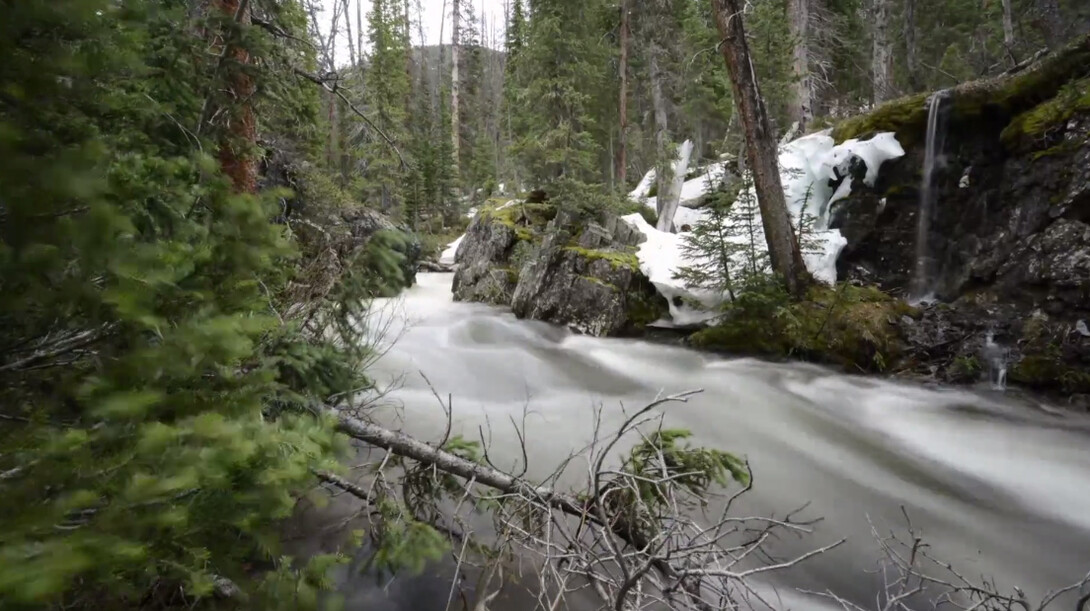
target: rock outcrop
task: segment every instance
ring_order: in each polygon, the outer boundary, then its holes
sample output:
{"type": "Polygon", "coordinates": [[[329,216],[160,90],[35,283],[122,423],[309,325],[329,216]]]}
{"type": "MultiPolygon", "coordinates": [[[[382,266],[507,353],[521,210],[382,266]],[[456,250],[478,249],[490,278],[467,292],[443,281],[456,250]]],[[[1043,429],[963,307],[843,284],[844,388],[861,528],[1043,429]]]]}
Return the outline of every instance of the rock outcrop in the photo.
{"type": "MultiPolygon", "coordinates": [[[[958,99],[956,90],[950,104],[945,153],[934,174],[936,199],[928,237],[929,255],[934,262],[932,285],[937,304],[923,305],[920,316],[898,322],[907,344],[908,367],[946,381],[969,381],[987,376],[989,370],[1006,368],[1009,381],[1066,395],[1090,393],[1090,337],[1078,331],[1090,322],[1090,78],[1069,82],[1052,97],[1018,107],[958,99]]],[[[840,229],[848,242],[838,261],[839,277],[861,283],[874,283],[892,294],[906,294],[914,271],[923,148],[922,126],[913,118],[912,124],[894,125],[902,142],[908,143],[905,157],[886,164],[874,188],[859,187],[832,208],[832,226],[840,229]]],[[[887,106],[885,116],[919,117],[916,111],[896,113],[887,106]]],[[[923,98],[900,102],[915,107],[923,98]]]]}
{"type": "Polygon", "coordinates": [[[599,336],[632,335],[667,312],[667,304],[641,272],[634,252],[644,237],[613,214],[591,220],[584,219],[571,212],[559,211],[548,203],[515,203],[503,208],[479,213],[470,225],[456,255],[457,268],[453,285],[454,299],[510,306],[516,316],[564,325],[578,332],[599,336]]]}

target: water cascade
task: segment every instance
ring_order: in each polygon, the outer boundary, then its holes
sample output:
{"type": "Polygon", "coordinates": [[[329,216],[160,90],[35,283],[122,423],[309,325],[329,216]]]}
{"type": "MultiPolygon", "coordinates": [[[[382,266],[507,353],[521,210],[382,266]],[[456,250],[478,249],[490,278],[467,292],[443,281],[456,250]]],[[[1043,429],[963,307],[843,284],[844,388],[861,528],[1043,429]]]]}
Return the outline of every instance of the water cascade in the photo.
{"type": "Polygon", "coordinates": [[[949,89],[936,92],[930,99],[926,136],[924,166],[920,194],[916,243],[916,262],[910,295],[916,302],[933,300],[933,275],[934,259],[929,247],[929,237],[931,220],[935,197],[933,181],[934,170],[941,161],[946,131],[940,121],[943,108],[943,102],[950,97],[949,89]]]}
{"type": "Polygon", "coordinates": [[[988,332],[984,346],[982,350],[982,356],[987,363],[989,368],[989,380],[994,390],[1006,390],[1007,364],[1008,351],[994,341],[994,333],[988,332]]]}

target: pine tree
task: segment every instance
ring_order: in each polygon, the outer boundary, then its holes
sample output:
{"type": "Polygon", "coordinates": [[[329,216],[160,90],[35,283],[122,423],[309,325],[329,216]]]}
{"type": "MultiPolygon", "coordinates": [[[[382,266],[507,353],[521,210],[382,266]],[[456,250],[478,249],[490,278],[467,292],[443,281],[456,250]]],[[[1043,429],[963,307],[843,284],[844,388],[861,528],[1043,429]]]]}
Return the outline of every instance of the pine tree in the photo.
{"type": "MultiPolygon", "coordinates": [[[[372,115],[375,126],[394,142],[404,142],[406,138],[407,108],[411,82],[405,65],[410,52],[404,13],[397,0],[373,0],[368,26],[368,38],[371,48],[371,58],[365,74],[364,93],[367,107],[372,115]]],[[[404,203],[404,188],[405,169],[402,160],[384,139],[373,133],[362,149],[367,181],[365,197],[384,211],[398,211],[404,203]]]]}
{"type": "MultiPolygon", "coordinates": [[[[311,469],[334,468],[340,443],[331,426],[313,412],[331,397],[365,386],[358,335],[340,335],[378,281],[364,270],[339,286],[317,335],[304,334],[297,320],[282,320],[299,250],[282,224],[282,190],[247,194],[249,173],[223,172],[222,158],[256,156],[229,120],[252,112],[254,133],[316,117],[316,90],[286,69],[308,53],[221,11],[189,12],[185,4],[162,0],[26,0],[5,6],[0,24],[0,135],[0,291],[0,460],[0,607],[10,609],[198,606],[212,601],[216,588],[233,581],[257,608],[313,607],[332,557],[318,557],[310,567],[282,564],[277,535],[299,496],[315,484],[311,469]],[[208,50],[208,32],[224,43],[227,56],[251,60],[228,66],[208,50]],[[253,97],[238,97],[236,69],[252,79],[253,97]]],[[[296,2],[251,2],[252,10],[299,37],[304,15],[296,2]]],[[[304,151],[316,151],[314,135],[299,127],[283,131],[304,151]]],[[[389,260],[378,246],[368,254],[373,268],[389,260]]]]}
{"type": "Polygon", "coordinates": [[[599,182],[602,147],[592,134],[597,118],[591,113],[594,95],[602,90],[601,85],[609,49],[605,47],[600,34],[592,26],[592,5],[584,0],[542,0],[533,2],[525,46],[520,49],[515,60],[517,73],[512,111],[519,117],[514,123],[521,129],[513,136],[516,156],[536,186],[545,187],[561,181],[574,184],[599,182]]]}
{"type": "Polygon", "coordinates": [[[692,227],[692,231],[685,234],[682,242],[681,253],[691,264],[680,268],[676,276],[688,286],[727,295],[732,302],[736,297],[735,273],[738,265],[734,260],[746,250],[727,229],[733,202],[722,194],[706,207],[707,215],[692,227]]]}

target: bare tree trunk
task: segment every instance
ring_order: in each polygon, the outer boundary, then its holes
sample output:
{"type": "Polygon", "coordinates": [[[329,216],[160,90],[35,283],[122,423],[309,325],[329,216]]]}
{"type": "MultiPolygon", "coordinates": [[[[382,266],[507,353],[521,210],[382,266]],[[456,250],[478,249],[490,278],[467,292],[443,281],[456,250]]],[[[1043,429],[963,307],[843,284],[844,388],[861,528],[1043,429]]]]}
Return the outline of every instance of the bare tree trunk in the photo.
{"type": "Polygon", "coordinates": [[[616,181],[622,191],[626,189],[627,177],[627,138],[628,116],[627,110],[628,86],[627,75],[628,67],[629,25],[629,9],[627,0],[620,0],[620,28],[619,37],[620,41],[619,60],[619,130],[619,141],[615,161],[615,173],[616,181]]]}
{"type": "MultiPolygon", "coordinates": [[[[242,68],[251,61],[248,51],[239,45],[236,37],[229,32],[223,32],[220,36],[216,46],[221,45],[225,77],[224,87],[229,101],[227,111],[227,127],[219,145],[219,160],[222,170],[231,180],[235,191],[242,193],[252,193],[256,191],[257,175],[257,163],[252,151],[256,142],[256,122],[251,99],[255,92],[255,85],[252,77],[246,74],[242,68]]],[[[251,23],[249,0],[215,0],[215,6],[226,18],[243,28],[251,23]]]]}
{"type": "Polygon", "coordinates": [[[346,34],[348,42],[350,59],[352,67],[357,66],[358,56],[355,41],[352,30],[352,21],[349,10],[349,0],[342,0],[346,26],[346,34]]]}
{"type": "Polygon", "coordinates": [[[873,103],[879,104],[894,97],[892,82],[892,45],[889,33],[889,6],[890,0],[873,0],[873,33],[872,56],[873,90],[873,103]]]}
{"type": "Polygon", "coordinates": [[[810,0],[791,0],[789,11],[789,23],[794,45],[793,58],[793,70],[795,82],[793,86],[794,96],[792,101],[791,116],[792,120],[797,122],[799,130],[804,132],[813,118],[813,81],[810,71],[809,24],[810,20],[810,0]]]}
{"type": "Polygon", "coordinates": [[[649,56],[649,66],[654,120],[656,128],[655,133],[656,155],[656,186],[657,200],[656,211],[660,216],[663,211],[663,203],[671,178],[670,165],[673,161],[669,153],[667,144],[669,140],[666,105],[662,84],[662,76],[660,71],[659,60],[660,48],[652,41],[649,56]]]}
{"type": "Polygon", "coordinates": [[[452,63],[451,74],[451,110],[452,148],[452,153],[455,170],[459,167],[460,122],[459,117],[459,91],[460,87],[459,72],[460,51],[459,47],[460,25],[460,0],[452,0],[452,31],[451,54],[452,63]]]}
{"type": "MultiPolygon", "coordinates": [[[[916,0],[905,0],[904,9],[904,35],[907,73],[909,87],[913,93],[921,89],[919,78],[919,59],[917,39],[916,10],[916,0]]],[[[1007,4],[1011,0],[1004,0],[1007,4]]]]}
{"type": "Polygon", "coordinates": [[[1014,36],[1014,32],[1012,12],[1012,0],[1002,0],[1003,21],[1004,41],[1004,45],[1009,56],[1012,61],[1012,65],[1016,65],[1018,62],[1013,50],[1015,41],[1014,36]]]}
{"type": "Polygon", "coordinates": [[[656,227],[659,231],[674,232],[674,220],[680,200],[681,192],[689,164],[693,148],[693,142],[686,140],[678,149],[677,157],[672,169],[671,178],[667,183],[668,189],[658,191],[657,207],[660,211],[656,227]]]}
{"type": "Polygon", "coordinates": [[[781,276],[789,292],[796,297],[801,297],[812,280],[804,264],[788,210],[780,177],[776,144],[763,99],[760,93],[744,30],[740,0],[711,0],[713,15],[723,42],[719,45],[731,79],[736,110],[739,114],[745,136],[747,155],[761,213],[762,222],[773,271],[781,276]]]}

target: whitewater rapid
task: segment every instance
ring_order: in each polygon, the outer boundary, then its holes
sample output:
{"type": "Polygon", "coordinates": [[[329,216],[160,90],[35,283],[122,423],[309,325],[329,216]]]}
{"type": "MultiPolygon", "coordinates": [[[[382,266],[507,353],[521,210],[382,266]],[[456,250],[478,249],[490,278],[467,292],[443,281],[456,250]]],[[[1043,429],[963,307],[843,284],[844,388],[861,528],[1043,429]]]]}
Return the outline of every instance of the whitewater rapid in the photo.
{"type": "MultiPolygon", "coordinates": [[[[508,417],[527,422],[530,477],[543,477],[570,453],[590,441],[595,406],[601,404],[606,426],[621,422],[622,406],[639,407],[660,394],[703,388],[689,403],[664,407],[666,425],[692,429],[698,442],[744,455],[753,467],[755,485],[740,512],[781,515],[807,502],[807,516],[823,518],[809,539],[781,542],[780,553],[797,553],[846,537],[846,544],[777,578],[776,585],[791,608],[828,608],[823,602],[800,594],[800,590],[829,590],[872,607],[878,553],[868,523],[882,529],[903,529],[906,510],[934,553],[972,576],[990,576],[1002,584],[1021,587],[1033,601],[1047,590],[1076,581],[1090,569],[1090,422],[1086,417],[1053,413],[1029,399],[982,389],[946,389],[843,374],[810,365],[721,358],[651,342],[584,337],[540,322],[520,321],[502,309],[450,301],[450,275],[420,274],[419,284],[401,297],[378,304],[371,325],[382,330],[387,351],[370,372],[381,383],[391,385],[386,407],[375,414],[424,439],[440,436],[447,420],[424,376],[441,396],[453,396],[454,431],[476,439],[480,426],[490,426],[492,460],[515,462],[521,454],[508,417]]],[[[374,583],[346,583],[351,608],[443,609],[449,589],[440,576],[391,580],[376,591],[374,583]]]]}

